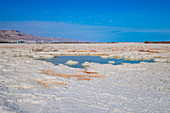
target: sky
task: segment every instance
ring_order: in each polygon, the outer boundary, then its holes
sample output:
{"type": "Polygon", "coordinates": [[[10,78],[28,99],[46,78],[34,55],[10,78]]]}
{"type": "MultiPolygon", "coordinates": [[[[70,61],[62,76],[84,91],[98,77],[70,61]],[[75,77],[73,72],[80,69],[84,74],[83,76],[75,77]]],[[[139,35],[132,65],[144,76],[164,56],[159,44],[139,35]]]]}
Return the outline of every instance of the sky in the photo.
{"type": "Polygon", "coordinates": [[[170,0],[0,0],[0,30],[12,30],[10,29],[18,30],[23,33],[33,34],[38,36],[57,37],[67,38],[74,39],[81,41],[98,42],[133,42],[156,41],[170,41],[170,0]]]}

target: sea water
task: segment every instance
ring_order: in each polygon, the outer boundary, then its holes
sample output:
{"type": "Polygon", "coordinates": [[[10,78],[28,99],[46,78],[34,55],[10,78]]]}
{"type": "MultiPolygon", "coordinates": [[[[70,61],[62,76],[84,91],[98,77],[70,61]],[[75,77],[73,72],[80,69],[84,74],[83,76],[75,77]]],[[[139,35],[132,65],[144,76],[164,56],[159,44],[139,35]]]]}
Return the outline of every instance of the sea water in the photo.
{"type": "Polygon", "coordinates": [[[83,67],[82,67],[82,63],[86,62],[90,62],[91,64],[91,62],[103,64],[108,64],[109,61],[114,61],[115,63],[111,65],[120,65],[122,63],[130,63],[135,64],[133,63],[148,62],[153,62],[153,60],[141,60],[133,61],[121,59],[111,58],[104,59],[99,56],[58,56],[53,59],[42,59],[48,62],[51,62],[56,65],[61,64],[67,65],[66,62],[69,60],[78,61],[79,63],[75,65],[69,65],[68,66],[76,68],[85,68],[83,67]]]}

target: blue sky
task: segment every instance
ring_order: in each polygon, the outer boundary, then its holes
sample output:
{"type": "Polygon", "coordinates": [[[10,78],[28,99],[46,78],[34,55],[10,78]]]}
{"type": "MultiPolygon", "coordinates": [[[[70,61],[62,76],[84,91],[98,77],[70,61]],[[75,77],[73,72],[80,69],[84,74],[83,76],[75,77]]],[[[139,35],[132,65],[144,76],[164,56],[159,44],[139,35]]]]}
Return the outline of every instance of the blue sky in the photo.
{"type": "Polygon", "coordinates": [[[0,15],[0,29],[16,29],[22,32],[40,36],[72,38],[82,41],[108,42],[114,41],[117,42],[128,42],[126,41],[135,42],[142,42],[147,40],[154,41],[165,41],[170,40],[170,0],[1,0],[0,15]]]}

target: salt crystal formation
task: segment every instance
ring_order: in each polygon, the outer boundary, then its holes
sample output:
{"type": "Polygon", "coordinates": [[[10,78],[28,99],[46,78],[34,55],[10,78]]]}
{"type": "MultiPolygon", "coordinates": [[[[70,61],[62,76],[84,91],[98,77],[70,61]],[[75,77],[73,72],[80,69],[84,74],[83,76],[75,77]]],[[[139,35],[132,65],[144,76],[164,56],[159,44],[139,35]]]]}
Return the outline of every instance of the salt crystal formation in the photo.
{"type": "MultiPolygon", "coordinates": [[[[8,113],[15,112],[20,113],[24,112],[29,113],[67,113],[74,112],[78,113],[83,112],[96,112],[123,113],[132,112],[169,113],[170,98],[169,94],[170,72],[170,65],[169,61],[170,57],[170,44],[155,44],[133,43],[114,43],[112,44],[0,44],[0,113],[8,113]],[[148,63],[144,62],[137,64],[132,64],[124,63],[121,65],[104,64],[84,62],[82,65],[86,67],[82,69],[70,67],[62,64],[57,65],[41,60],[34,60],[46,58],[48,59],[56,57],[61,55],[80,55],[103,56],[103,58],[121,58],[130,60],[147,59],[154,59],[155,62],[148,63]]],[[[68,64],[74,64],[79,62],[69,61],[68,64]]]]}
{"type": "Polygon", "coordinates": [[[78,61],[74,61],[70,60],[66,62],[66,64],[71,65],[75,65],[79,63],[78,61]]]}

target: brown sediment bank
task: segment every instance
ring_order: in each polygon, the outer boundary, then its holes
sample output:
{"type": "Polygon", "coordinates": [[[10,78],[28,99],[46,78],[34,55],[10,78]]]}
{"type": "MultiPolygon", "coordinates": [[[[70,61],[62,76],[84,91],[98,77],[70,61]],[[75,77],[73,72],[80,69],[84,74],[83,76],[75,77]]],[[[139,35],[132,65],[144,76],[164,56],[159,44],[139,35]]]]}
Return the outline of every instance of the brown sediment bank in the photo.
{"type": "Polygon", "coordinates": [[[170,41],[154,41],[156,42],[151,41],[147,41],[144,43],[155,44],[170,44],[170,41]]]}

